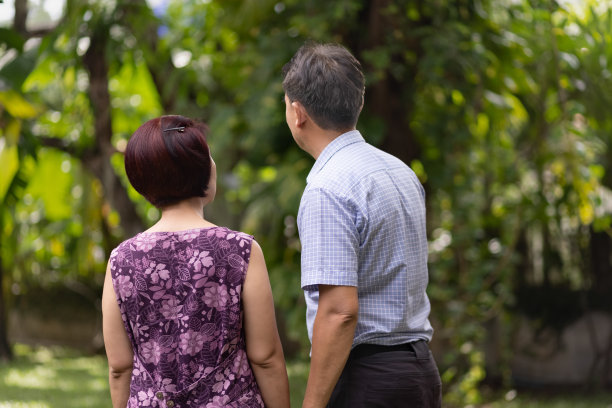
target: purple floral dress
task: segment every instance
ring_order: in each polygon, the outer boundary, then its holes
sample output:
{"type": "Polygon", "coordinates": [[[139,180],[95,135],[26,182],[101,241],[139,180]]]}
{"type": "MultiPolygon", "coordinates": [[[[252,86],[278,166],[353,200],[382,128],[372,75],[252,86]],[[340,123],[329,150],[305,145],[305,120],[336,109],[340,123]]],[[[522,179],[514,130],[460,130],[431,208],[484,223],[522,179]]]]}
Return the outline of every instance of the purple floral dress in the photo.
{"type": "Polygon", "coordinates": [[[207,407],[264,407],[263,401],[246,354],[242,317],[241,294],[250,256],[252,237],[223,227],[214,227],[176,232],[162,232],[142,233],[121,243],[111,254],[110,266],[114,288],[126,330],[132,345],[134,357],[128,407],[207,407]]]}

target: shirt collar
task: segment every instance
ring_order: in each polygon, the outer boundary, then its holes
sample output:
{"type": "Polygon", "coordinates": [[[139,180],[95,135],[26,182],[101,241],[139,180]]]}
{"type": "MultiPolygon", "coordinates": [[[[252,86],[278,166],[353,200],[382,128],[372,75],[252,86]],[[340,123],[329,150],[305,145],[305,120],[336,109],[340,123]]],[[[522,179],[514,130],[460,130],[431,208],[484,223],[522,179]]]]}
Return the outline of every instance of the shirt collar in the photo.
{"type": "Polygon", "coordinates": [[[366,142],[358,130],[352,130],[337,137],[330,143],[326,146],[317,159],[314,164],[306,179],[307,183],[322,170],[328,161],[339,151],[349,145],[360,142],[366,142]]]}

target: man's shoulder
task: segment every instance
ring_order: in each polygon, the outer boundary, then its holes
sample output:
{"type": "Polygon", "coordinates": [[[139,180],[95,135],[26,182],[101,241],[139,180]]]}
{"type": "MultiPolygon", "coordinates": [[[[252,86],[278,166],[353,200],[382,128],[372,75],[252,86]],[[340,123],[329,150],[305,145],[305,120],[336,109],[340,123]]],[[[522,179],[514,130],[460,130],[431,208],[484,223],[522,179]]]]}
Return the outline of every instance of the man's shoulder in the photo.
{"type": "Polygon", "coordinates": [[[378,173],[383,171],[404,172],[411,173],[410,168],[403,162],[394,156],[366,143],[360,143],[345,147],[332,156],[318,174],[309,181],[308,188],[329,190],[340,194],[352,190],[356,184],[362,183],[369,178],[376,177],[378,173]]]}

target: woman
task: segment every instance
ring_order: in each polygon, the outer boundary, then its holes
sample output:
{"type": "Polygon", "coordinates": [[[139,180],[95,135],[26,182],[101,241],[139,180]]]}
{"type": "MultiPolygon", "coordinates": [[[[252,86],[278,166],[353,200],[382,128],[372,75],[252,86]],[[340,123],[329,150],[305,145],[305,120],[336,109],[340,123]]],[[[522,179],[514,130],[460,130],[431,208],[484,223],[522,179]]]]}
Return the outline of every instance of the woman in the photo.
{"type": "Polygon", "coordinates": [[[207,126],[181,116],[163,116],[144,123],[132,136],[125,151],[125,168],[131,185],[162,212],[160,220],[148,230],[125,241],[111,252],[103,290],[103,334],[109,365],[109,381],[113,407],[264,407],[289,407],[288,381],[283,353],[276,325],[272,295],[262,250],[251,236],[214,225],[204,217],[203,208],[214,199],[216,188],[216,169],[206,142],[207,126]]]}

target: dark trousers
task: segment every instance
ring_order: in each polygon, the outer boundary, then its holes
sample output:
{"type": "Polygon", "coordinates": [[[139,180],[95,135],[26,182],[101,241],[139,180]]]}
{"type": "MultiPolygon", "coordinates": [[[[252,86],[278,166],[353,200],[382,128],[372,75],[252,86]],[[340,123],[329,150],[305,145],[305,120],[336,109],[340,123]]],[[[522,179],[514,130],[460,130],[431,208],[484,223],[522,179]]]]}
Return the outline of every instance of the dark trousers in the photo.
{"type": "Polygon", "coordinates": [[[439,372],[433,357],[425,341],[418,342],[397,346],[359,345],[352,350],[339,380],[334,389],[327,408],[384,408],[441,408],[441,382],[439,372]]]}

